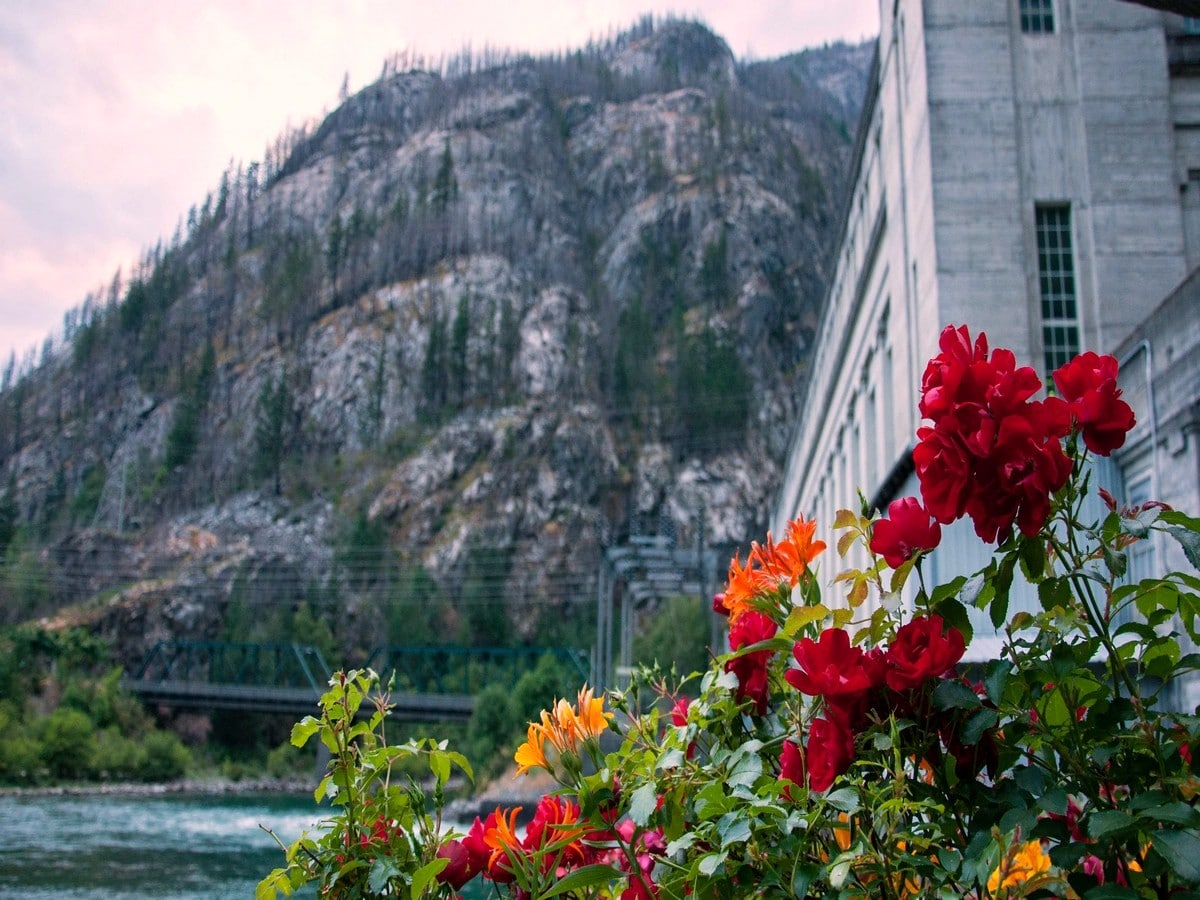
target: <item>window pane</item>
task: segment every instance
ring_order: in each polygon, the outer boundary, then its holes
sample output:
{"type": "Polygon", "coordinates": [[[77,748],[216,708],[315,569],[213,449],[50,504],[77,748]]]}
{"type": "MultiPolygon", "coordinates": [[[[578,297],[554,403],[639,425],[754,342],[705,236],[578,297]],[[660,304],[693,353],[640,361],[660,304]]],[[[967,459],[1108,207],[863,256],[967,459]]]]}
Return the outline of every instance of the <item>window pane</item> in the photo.
{"type": "Polygon", "coordinates": [[[1054,22],[1052,0],[1019,0],[1021,32],[1031,34],[1052,33],[1054,29],[1054,22]]]}
{"type": "Polygon", "coordinates": [[[1035,208],[1035,217],[1041,299],[1042,330],[1045,372],[1047,376],[1078,353],[1080,346],[1071,237],[1070,207],[1061,205],[1040,205],[1035,208]]]}

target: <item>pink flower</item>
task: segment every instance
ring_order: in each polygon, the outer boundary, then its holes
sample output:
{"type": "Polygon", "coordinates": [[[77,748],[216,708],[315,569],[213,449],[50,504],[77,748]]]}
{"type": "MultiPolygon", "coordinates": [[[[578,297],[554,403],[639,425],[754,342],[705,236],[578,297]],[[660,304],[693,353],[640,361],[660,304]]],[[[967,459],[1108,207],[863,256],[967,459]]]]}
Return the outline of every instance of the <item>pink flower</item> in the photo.
{"type": "Polygon", "coordinates": [[[888,509],[888,516],[874,523],[870,544],[871,551],[882,556],[892,569],[898,568],[917,553],[932,550],[940,543],[941,533],[940,525],[929,514],[916,498],[908,497],[891,502],[888,509]]]}

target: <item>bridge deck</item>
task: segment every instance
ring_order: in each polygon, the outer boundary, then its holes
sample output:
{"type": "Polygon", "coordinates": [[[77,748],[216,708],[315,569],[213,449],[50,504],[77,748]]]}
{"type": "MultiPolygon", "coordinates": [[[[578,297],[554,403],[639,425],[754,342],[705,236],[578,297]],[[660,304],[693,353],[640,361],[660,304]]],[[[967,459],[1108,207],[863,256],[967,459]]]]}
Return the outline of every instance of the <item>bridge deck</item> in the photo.
{"type": "MultiPolygon", "coordinates": [[[[316,713],[319,694],[310,688],[298,688],[208,683],[187,681],[127,680],[122,683],[126,689],[138,695],[144,702],[182,708],[246,710],[304,715],[316,713]]],[[[392,695],[392,718],[416,721],[464,721],[470,718],[475,702],[474,696],[461,694],[407,694],[398,692],[392,695]]],[[[369,714],[372,708],[364,702],[364,714],[369,714]]]]}

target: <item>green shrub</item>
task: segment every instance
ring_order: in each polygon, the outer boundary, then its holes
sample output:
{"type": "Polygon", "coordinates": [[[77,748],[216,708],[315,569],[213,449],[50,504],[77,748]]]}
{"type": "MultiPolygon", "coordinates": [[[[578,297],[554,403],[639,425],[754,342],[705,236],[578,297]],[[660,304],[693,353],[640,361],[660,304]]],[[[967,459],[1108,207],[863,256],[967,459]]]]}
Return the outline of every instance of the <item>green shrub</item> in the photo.
{"type": "Polygon", "coordinates": [[[57,778],[84,778],[92,773],[96,747],[95,726],[86,714],[76,709],[61,706],[45,720],[42,727],[41,758],[51,775],[57,778]]]}
{"type": "Polygon", "coordinates": [[[138,774],[142,779],[152,782],[162,782],[182,777],[186,773],[191,761],[190,753],[174,733],[162,731],[152,731],[146,735],[143,744],[145,759],[138,774]]]}
{"type": "Polygon", "coordinates": [[[492,684],[476,695],[474,712],[468,724],[467,743],[470,758],[477,774],[481,772],[489,774],[498,771],[501,765],[498,756],[499,752],[510,743],[520,724],[520,720],[514,712],[510,689],[498,684],[492,684]]]}
{"type": "Polygon", "coordinates": [[[292,745],[289,741],[285,741],[273,749],[268,754],[266,764],[267,773],[273,778],[284,778],[312,771],[314,764],[310,754],[292,745]]]}
{"type": "Polygon", "coordinates": [[[102,780],[128,780],[137,776],[146,764],[147,754],[142,745],[121,733],[117,727],[113,726],[105,729],[97,735],[92,767],[96,775],[102,780]]]}
{"type": "Polygon", "coordinates": [[[0,703],[0,781],[13,782],[31,782],[41,767],[40,756],[41,745],[21,722],[15,705],[6,700],[0,703]]]}
{"type": "Polygon", "coordinates": [[[704,671],[709,665],[710,613],[697,597],[680,596],[668,599],[661,604],[655,616],[634,638],[633,653],[635,662],[640,665],[657,665],[667,671],[673,666],[680,675],[704,671]]]}
{"type": "Polygon", "coordinates": [[[550,708],[555,699],[566,697],[572,700],[579,687],[578,678],[573,678],[554,655],[547,653],[541,656],[535,668],[524,673],[516,683],[511,696],[512,714],[515,720],[515,726],[518,730],[527,721],[537,719],[541,710],[550,708]]]}

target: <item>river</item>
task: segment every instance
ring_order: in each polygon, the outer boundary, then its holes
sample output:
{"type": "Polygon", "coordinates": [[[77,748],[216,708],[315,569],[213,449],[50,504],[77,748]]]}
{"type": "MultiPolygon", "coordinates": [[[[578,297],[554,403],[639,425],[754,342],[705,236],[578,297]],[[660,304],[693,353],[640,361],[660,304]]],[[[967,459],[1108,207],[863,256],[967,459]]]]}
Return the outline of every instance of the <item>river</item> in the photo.
{"type": "MultiPolygon", "coordinates": [[[[258,879],[284,862],[283,853],[259,825],[270,827],[287,843],[314,825],[321,813],[310,796],[292,797],[274,795],[222,796],[179,795],[155,796],[84,795],[80,796],[0,796],[0,897],[22,900],[61,900],[75,898],[94,900],[162,900],[225,900],[229,898],[253,898],[258,879]]],[[[315,897],[315,888],[299,896],[315,897]]]]}

